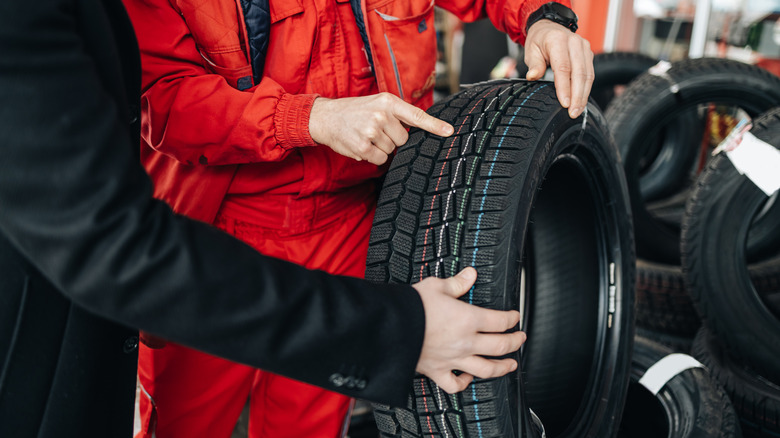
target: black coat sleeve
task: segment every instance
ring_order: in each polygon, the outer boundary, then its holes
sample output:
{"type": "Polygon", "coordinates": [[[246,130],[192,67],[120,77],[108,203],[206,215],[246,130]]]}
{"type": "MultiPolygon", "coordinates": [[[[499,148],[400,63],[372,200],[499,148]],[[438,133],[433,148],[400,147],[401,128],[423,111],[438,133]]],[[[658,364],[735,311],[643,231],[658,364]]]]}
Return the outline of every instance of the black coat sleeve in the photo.
{"type": "Polygon", "coordinates": [[[166,205],[151,198],[151,183],[138,162],[123,103],[115,91],[123,87],[119,59],[106,16],[91,14],[91,23],[83,23],[85,3],[100,7],[102,2],[70,0],[0,1],[0,231],[68,298],[85,309],[118,322],[217,355],[360,398],[397,405],[404,403],[421,349],[425,318],[418,294],[409,286],[382,285],[306,270],[292,264],[259,255],[253,249],[207,225],[174,215],[166,205]],[[86,37],[85,25],[104,33],[103,41],[86,37]],[[344,385],[332,376],[354,377],[357,384],[344,385]]]}

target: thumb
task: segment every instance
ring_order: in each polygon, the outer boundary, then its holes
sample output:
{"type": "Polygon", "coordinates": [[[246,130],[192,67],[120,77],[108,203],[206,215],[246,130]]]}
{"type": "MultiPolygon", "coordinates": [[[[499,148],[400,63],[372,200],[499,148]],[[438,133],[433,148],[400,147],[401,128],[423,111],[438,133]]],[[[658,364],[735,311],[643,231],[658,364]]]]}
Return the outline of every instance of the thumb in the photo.
{"type": "Polygon", "coordinates": [[[473,376],[466,373],[462,373],[457,375],[450,371],[449,371],[431,379],[442,389],[449,394],[454,394],[465,390],[473,380],[473,376]]]}
{"type": "Polygon", "coordinates": [[[472,267],[466,267],[453,277],[446,280],[447,283],[445,289],[445,293],[453,298],[457,298],[469,291],[474,284],[477,277],[477,271],[472,267]]]}
{"type": "Polygon", "coordinates": [[[541,51],[535,48],[530,48],[526,50],[525,61],[529,69],[526,75],[526,80],[538,80],[543,76],[547,68],[547,63],[544,57],[541,53],[541,51]]]}

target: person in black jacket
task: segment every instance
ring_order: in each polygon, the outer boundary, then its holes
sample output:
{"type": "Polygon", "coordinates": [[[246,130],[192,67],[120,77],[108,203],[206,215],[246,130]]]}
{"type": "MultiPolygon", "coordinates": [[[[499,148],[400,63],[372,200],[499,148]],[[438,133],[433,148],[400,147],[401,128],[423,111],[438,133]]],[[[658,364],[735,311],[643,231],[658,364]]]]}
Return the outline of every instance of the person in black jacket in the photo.
{"type": "Polygon", "coordinates": [[[414,371],[425,373],[450,393],[464,389],[473,376],[495,377],[517,369],[514,359],[485,359],[518,350],[526,336],[520,332],[502,333],[518,324],[519,313],[479,309],[455,299],[472,285],[477,275],[471,267],[452,279],[427,279],[413,286],[372,284],[363,280],[327,275],[263,256],[244,244],[207,225],[174,215],[164,203],[152,199],[151,183],[138,162],[139,126],[138,115],[139,65],[137,48],[129,21],[119,0],[3,0],[0,4],[0,437],[117,437],[131,436],[138,329],[217,355],[360,398],[393,405],[405,404],[414,371]]]}

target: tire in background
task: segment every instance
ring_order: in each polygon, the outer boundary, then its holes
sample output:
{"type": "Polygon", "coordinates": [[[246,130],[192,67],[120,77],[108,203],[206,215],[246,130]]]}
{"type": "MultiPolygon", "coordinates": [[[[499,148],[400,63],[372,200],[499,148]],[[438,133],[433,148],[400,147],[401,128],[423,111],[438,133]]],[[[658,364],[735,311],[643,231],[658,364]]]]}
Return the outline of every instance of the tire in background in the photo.
{"type": "MultiPolygon", "coordinates": [[[[673,64],[669,70],[644,74],[629,85],[625,91],[613,101],[606,115],[623,159],[631,198],[638,257],[673,265],[680,264],[680,240],[679,219],[682,207],[674,220],[662,221],[649,212],[642,186],[640,170],[649,166],[645,161],[656,144],[658,134],[677,118],[697,108],[699,104],[714,102],[741,108],[751,117],[755,117],[780,103],[780,79],[757,67],[730,60],[703,58],[683,61],[673,64]]],[[[780,236],[767,229],[768,225],[780,221],[780,206],[767,214],[764,220],[754,226],[755,230],[748,244],[751,260],[756,261],[770,254],[772,246],[780,242],[780,236]]],[[[680,195],[685,196],[686,187],[679,187],[680,195]]],[[[697,143],[690,146],[698,151],[701,145],[697,143]]]]}
{"type": "MultiPolygon", "coordinates": [[[[686,112],[673,120],[656,135],[651,147],[642,161],[640,184],[641,193],[644,199],[657,199],[669,195],[679,186],[696,160],[697,150],[685,146],[702,138],[701,119],[695,110],[686,112]]],[[[593,61],[595,76],[591,95],[605,112],[615,97],[617,87],[624,87],[658,63],[657,59],[636,52],[613,52],[596,54],[593,61]]]]}
{"type": "Polygon", "coordinates": [[[742,437],[736,414],[725,392],[706,370],[691,357],[674,352],[664,346],[637,336],[635,340],[632,363],[631,382],[618,438],[738,438],[742,437]],[[684,367],[675,368],[680,362],[692,367],[676,371],[684,367]],[[664,383],[651,379],[651,375],[664,381],[664,383]]]}
{"type": "MultiPolygon", "coordinates": [[[[692,195],[689,199],[683,221],[682,237],[683,267],[688,289],[706,326],[720,339],[732,356],[750,365],[758,373],[775,382],[780,382],[780,318],[757,290],[748,271],[747,257],[749,233],[754,226],[754,217],[778,196],[769,197],[744,175],[740,174],[725,154],[719,154],[713,158],[698,179],[692,195]]],[[[780,107],[755,120],[751,134],[780,149],[780,107]]],[[[780,229],[780,222],[774,222],[773,227],[780,229]]]]}
{"type": "Polygon", "coordinates": [[[652,330],[637,326],[635,332],[637,337],[641,337],[650,340],[670,349],[674,352],[688,354],[690,354],[693,341],[693,338],[679,336],[652,330]]]}
{"type": "Polygon", "coordinates": [[[466,266],[475,266],[479,274],[475,287],[462,298],[476,305],[497,309],[519,309],[523,315],[521,327],[529,336],[522,353],[521,370],[498,379],[476,380],[462,393],[449,396],[423,375],[413,381],[413,394],[406,407],[375,406],[375,418],[383,437],[529,437],[520,427],[529,422],[524,398],[541,419],[548,437],[614,437],[627,387],[633,329],[634,262],[629,205],[617,151],[611,141],[605,121],[595,105],[589,104],[587,113],[573,121],[559,105],[551,82],[500,81],[478,84],[435,105],[428,112],[454,125],[457,133],[446,139],[413,129],[407,144],[400,148],[389,169],[379,199],[368,253],[366,277],[377,282],[414,283],[428,276],[448,277],[466,266]]]}
{"type": "Polygon", "coordinates": [[[637,259],[636,307],[636,326],[652,331],[692,340],[701,325],[701,321],[686,288],[681,266],[663,264],[637,259]]]}
{"type": "MultiPolygon", "coordinates": [[[[681,352],[689,353],[693,340],[701,325],[701,320],[689,294],[681,267],[651,262],[639,259],[636,268],[636,326],[637,334],[681,352]]],[[[776,257],[748,266],[749,275],[756,291],[773,313],[780,319],[780,257],[776,257]]]]}
{"type": "Polygon", "coordinates": [[[767,438],[780,436],[780,385],[772,382],[757,374],[747,366],[731,358],[718,341],[717,337],[710,333],[706,328],[702,329],[694,340],[692,355],[706,366],[714,378],[719,381],[729,396],[740,420],[744,438],[767,438]]]}
{"type": "Polygon", "coordinates": [[[656,64],[658,60],[652,57],[637,52],[612,52],[595,54],[593,61],[595,77],[591,90],[591,97],[599,106],[602,110],[606,110],[609,104],[615,96],[615,86],[624,86],[656,64]]]}

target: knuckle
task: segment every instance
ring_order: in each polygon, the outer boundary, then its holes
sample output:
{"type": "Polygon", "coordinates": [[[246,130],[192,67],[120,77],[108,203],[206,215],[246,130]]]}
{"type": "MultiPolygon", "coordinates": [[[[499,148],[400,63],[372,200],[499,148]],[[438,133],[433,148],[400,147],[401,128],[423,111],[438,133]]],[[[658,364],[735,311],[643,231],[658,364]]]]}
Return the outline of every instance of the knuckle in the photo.
{"type": "Polygon", "coordinates": [[[371,143],[363,142],[357,146],[356,151],[357,152],[359,156],[363,157],[365,156],[371,151],[372,147],[370,144],[371,143]]]}
{"type": "Polygon", "coordinates": [[[388,119],[386,113],[383,111],[376,111],[372,113],[371,118],[375,124],[380,125],[382,125],[386,123],[388,119]]]}
{"type": "MultiPolygon", "coordinates": [[[[363,133],[364,137],[370,140],[372,140],[376,138],[378,134],[378,130],[377,127],[373,126],[369,126],[364,129],[363,133]]],[[[363,144],[367,147],[369,146],[365,144],[363,144]]]]}
{"type": "Polygon", "coordinates": [[[427,114],[421,109],[419,108],[415,107],[412,111],[412,117],[415,122],[421,122],[426,119],[427,114]]]}
{"type": "Polygon", "coordinates": [[[390,105],[394,100],[395,96],[387,92],[382,92],[377,95],[377,96],[379,103],[383,105],[390,105]]]}
{"type": "Polygon", "coordinates": [[[556,66],[555,70],[556,70],[561,73],[566,74],[568,75],[572,73],[572,68],[571,64],[567,63],[561,63],[556,66]]]}
{"type": "Polygon", "coordinates": [[[588,51],[592,50],[591,49],[591,44],[588,40],[584,38],[580,38],[582,42],[584,48],[588,51]]]}

